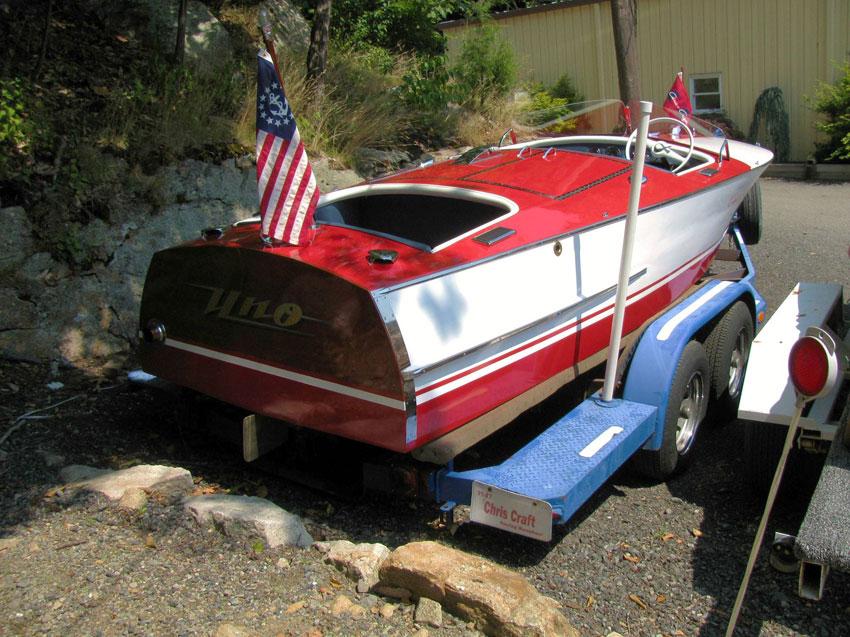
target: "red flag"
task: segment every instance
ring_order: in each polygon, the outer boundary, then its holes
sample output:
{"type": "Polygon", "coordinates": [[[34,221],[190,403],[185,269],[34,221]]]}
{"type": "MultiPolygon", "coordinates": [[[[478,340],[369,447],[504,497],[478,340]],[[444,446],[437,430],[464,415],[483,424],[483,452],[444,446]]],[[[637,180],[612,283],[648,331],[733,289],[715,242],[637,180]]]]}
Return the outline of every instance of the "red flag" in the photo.
{"type": "Polygon", "coordinates": [[[670,116],[687,123],[693,111],[689,96],[684,84],[682,72],[678,72],[663,104],[663,108],[670,116]]]}
{"type": "Polygon", "coordinates": [[[268,237],[294,245],[306,245],[310,243],[312,232],[313,216],[319,197],[318,187],[291,110],[287,101],[271,56],[265,51],[261,51],[258,57],[257,128],[256,148],[259,207],[262,220],[262,237],[268,237]]]}

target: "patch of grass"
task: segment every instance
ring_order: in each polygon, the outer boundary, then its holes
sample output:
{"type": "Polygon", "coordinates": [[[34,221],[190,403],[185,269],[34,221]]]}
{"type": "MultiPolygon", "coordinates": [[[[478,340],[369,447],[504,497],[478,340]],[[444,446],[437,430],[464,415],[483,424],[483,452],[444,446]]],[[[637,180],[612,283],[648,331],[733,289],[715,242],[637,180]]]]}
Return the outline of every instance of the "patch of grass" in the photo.
{"type": "Polygon", "coordinates": [[[125,156],[132,163],[138,162],[150,166],[164,165],[182,157],[203,155],[237,142],[238,119],[234,120],[253,79],[245,69],[235,65],[213,73],[185,67],[174,67],[162,61],[151,66],[144,77],[135,77],[124,86],[112,91],[108,94],[97,141],[100,146],[125,156]]]}

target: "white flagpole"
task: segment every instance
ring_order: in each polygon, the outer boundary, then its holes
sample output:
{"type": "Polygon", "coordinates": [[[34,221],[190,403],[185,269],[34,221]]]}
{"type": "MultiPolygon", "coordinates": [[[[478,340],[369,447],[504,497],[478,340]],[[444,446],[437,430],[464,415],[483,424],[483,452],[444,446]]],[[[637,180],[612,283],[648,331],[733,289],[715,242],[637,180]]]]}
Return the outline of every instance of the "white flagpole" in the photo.
{"type": "Polygon", "coordinates": [[[612,326],[602,398],[603,402],[610,402],[613,397],[626,302],[636,230],[638,212],[647,140],[648,127],[652,106],[652,102],[640,101],[641,117],[638,128],[631,180],[628,209],[625,225],[623,245],[612,326]]]}

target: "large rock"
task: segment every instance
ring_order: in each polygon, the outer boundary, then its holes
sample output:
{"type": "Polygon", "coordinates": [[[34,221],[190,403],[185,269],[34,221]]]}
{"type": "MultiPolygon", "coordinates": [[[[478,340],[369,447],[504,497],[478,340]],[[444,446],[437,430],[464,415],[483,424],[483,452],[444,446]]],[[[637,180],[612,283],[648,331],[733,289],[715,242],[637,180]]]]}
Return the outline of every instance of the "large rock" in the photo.
{"type": "Polygon", "coordinates": [[[12,207],[0,208],[0,225],[3,229],[0,239],[0,281],[6,275],[15,271],[33,251],[32,228],[26,211],[21,207],[12,207]]]}
{"type": "Polygon", "coordinates": [[[184,503],[185,508],[200,525],[216,525],[226,536],[250,542],[260,538],[270,549],[282,545],[305,547],[309,546],[314,542],[299,518],[267,500],[258,497],[215,494],[187,498],[184,503]]]}
{"type": "Polygon", "coordinates": [[[561,636],[578,637],[578,631],[569,624],[559,609],[557,602],[541,595],[520,575],[484,559],[431,542],[416,542],[397,548],[380,568],[380,584],[411,590],[415,596],[432,599],[453,613],[474,622],[485,634],[516,637],[546,637],[561,636]]]}
{"type": "Polygon", "coordinates": [[[269,11],[276,48],[285,47],[294,52],[306,52],[309,44],[310,32],[310,26],[296,7],[287,0],[267,0],[266,5],[269,11]]]}
{"type": "Polygon", "coordinates": [[[119,501],[128,489],[139,489],[170,498],[183,496],[190,491],[194,486],[191,474],[187,469],[157,465],[140,465],[117,471],[105,471],[82,465],[72,465],[60,471],[60,477],[78,487],[101,493],[111,500],[119,501]]]}
{"type": "Polygon", "coordinates": [[[0,333],[9,331],[30,330],[37,328],[39,318],[37,308],[32,301],[22,299],[16,289],[10,288],[0,288],[0,333]]]}
{"type": "Polygon", "coordinates": [[[369,178],[396,170],[411,161],[410,155],[406,151],[392,150],[383,150],[367,148],[360,148],[355,151],[354,163],[357,171],[365,177],[369,178]]]}
{"type": "Polygon", "coordinates": [[[314,545],[320,552],[325,553],[325,560],[333,564],[357,582],[357,591],[362,593],[366,592],[379,581],[379,568],[390,553],[389,549],[381,543],[365,543],[355,544],[347,540],[339,540],[327,542],[318,542],[314,545]]]}
{"type": "MultiPolygon", "coordinates": [[[[225,226],[257,214],[256,172],[250,156],[216,164],[187,160],[163,169],[157,175],[159,208],[155,212],[151,204],[124,202],[110,213],[109,225],[98,219],[78,228],[76,234],[84,240],[83,250],[94,260],[88,271],[76,275],[45,252],[31,254],[33,247],[27,216],[22,208],[5,208],[0,211],[9,229],[0,256],[0,270],[8,266],[5,276],[0,276],[0,356],[29,360],[60,360],[77,366],[106,368],[120,366],[137,340],[140,298],[151,257],[157,251],[198,237],[202,229],[212,226],[225,226]]],[[[318,158],[313,165],[323,193],[359,182],[361,178],[352,171],[336,170],[328,160],[318,158]]]]}

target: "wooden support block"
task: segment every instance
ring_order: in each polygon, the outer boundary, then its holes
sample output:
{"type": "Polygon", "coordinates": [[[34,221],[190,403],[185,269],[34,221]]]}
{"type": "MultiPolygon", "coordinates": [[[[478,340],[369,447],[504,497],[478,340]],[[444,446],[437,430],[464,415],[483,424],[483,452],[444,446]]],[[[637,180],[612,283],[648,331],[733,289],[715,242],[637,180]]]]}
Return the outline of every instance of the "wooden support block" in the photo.
{"type": "Polygon", "coordinates": [[[251,462],[263,455],[283,445],[288,439],[289,428],[284,422],[254,414],[243,417],[242,426],[243,459],[247,462],[251,462]]]}

